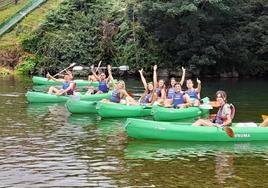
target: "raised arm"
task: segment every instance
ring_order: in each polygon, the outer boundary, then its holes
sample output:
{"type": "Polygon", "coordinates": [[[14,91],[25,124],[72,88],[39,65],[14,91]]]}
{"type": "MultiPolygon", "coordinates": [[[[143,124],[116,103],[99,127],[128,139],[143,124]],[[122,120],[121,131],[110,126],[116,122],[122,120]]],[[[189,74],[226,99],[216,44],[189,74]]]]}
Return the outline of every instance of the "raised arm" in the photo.
{"type": "Polygon", "coordinates": [[[46,77],[49,79],[50,79],[57,82],[64,82],[66,80],[62,79],[57,79],[50,75],[50,73],[47,73],[46,77]]]}
{"type": "Polygon", "coordinates": [[[116,87],[116,85],[113,78],[112,73],[112,69],[110,65],[107,66],[108,70],[109,78],[111,80],[114,90],[116,87]]]}
{"type": "Polygon", "coordinates": [[[198,85],[196,89],[196,92],[200,94],[201,90],[201,82],[197,77],[197,83],[198,85]]]}
{"type": "Polygon", "coordinates": [[[95,78],[99,81],[100,81],[100,78],[99,78],[94,70],[94,65],[92,65],[90,66],[91,70],[91,71],[95,78]]]}
{"type": "Polygon", "coordinates": [[[180,82],[179,82],[181,86],[182,86],[185,80],[185,76],[186,70],[183,66],[182,68],[182,76],[180,82]]]}
{"type": "Polygon", "coordinates": [[[157,88],[157,71],[156,73],[157,69],[157,65],[154,65],[153,70],[153,82],[154,88],[157,88]]]}
{"type": "Polygon", "coordinates": [[[146,80],[143,75],[143,69],[139,70],[139,71],[142,82],[144,86],[144,89],[147,90],[147,84],[146,80]]]}

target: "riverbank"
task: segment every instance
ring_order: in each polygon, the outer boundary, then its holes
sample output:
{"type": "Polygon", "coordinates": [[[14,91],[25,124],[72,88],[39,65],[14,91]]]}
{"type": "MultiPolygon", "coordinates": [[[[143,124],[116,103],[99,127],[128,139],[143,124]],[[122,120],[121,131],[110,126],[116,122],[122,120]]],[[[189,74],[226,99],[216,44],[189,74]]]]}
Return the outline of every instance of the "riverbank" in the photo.
{"type": "MultiPolygon", "coordinates": [[[[42,6],[38,8],[28,15],[20,22],[16,26],[12,31],[3,35],[0,39],[0,74],[4,75],[8,74],[21,73],[28,73],[28,67],[32,67],[29,62],[23,65],[23,61],[32,57],[34,57],[21,48],[21,44],[22,40],[31,33],[37,30],[40,26],[46,19],[47,14],[52,10],[55,10],[63,0],[47,0],[42,6]],[[17,65],[21,63],[22,64],[19,68],[17,65]],[[21,71],[15,71],[21,68],[21,71]],[[26,70],[22,70],[24,66],[26,70]]],[[[18,5],[10,7],[3,11],[10,13],[0,18],[7,19],[8,17],[7,15],[11,15],[17,12],[21,8],[26,5],[28,1],[20,1],[18,5]]],[[[2,16],[2,11],[1,14],[2,16]]]]}

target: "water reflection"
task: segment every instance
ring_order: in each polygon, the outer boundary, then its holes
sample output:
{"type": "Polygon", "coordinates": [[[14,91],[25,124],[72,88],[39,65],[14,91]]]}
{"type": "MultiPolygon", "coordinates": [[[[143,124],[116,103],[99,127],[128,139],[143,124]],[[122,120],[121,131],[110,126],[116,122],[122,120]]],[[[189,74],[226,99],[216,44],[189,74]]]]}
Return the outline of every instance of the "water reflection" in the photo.
{"type": "Polygon", "coordinates": [[[215,155],[215,176],[220,184],[226,183],[226,181],[234,176],[234,158],[233,154],[228,154],[225,152],[217,152],[215,155]]]}
{"type": "Polygon", "coordinates": [[[180,159],[189,160],[189,158],[194,157],[204,158],[205,161],[207,157],[216,156],[222,153],[228,154],[230,153],[236,156],[243,156],[247,155],[254,156],[265,156],[268,152],[268,146],[267,142],[249,142],[239,143],[219,142],[215,143],[205,142],[174,142],[156,141],[132,140],[129,141],[125,150],[125,157],[128,159],[138,158],[143,159],[163,160],[180,159]]]}
{"type": "MultiPolygon", "coordinates": [[[[268,159],[266,143],[208,143],[158,142],[142,141],[127,139],[123,125],[126,119],[101,119],[97,114],[85,115],[71,115],[62,104],[27,104],[25,95],[27,89],[32,87],[31,81],[14,78],[0,80],[0,161],[0,187],[99,187],[224,187],[255,187],[259,184],[267,188],[268,159]]],[[[243,119],[244,113],[249,118],[267,109],[265,82],[255,82],[251,83],[207,81],[204,85],[204,96],[214,95],[215,91],[220,87],[232,93],[230,101],[240,102],[238,107],[237,116],[243,119]],[[248,96],[257,96],[261,97],[254,101],[248,96]],[[242,107],[244,103],[248,104],[247,108],[242,107]],[[247,88],[243,90],[242,86],[247,88]]],[[[135,85],[130,81],[128,85],[135,91],[142,92],[142,87],[131,87],[135,85]]]]}

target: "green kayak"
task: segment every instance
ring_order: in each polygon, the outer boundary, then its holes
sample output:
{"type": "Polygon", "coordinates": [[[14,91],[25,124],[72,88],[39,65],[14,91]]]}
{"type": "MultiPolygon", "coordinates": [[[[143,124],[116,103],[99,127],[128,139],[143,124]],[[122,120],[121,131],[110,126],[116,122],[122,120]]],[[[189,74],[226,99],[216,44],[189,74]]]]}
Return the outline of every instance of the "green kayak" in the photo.
{"type": "Polygon", "coordinates": [[[96,106],[97,102],[93,101],[76,100],[69,99],[66,104],[67,108],[69,112],[78,114],[89,113],[97,113],[96,106]]]}
{"type": "Polygon", "coordinates": [[[129,137],[140,139],[153,139],[164,140],[187,141],[229,141],[233,142],[248,141],[268,141],[268,128],[262,127],[257,127],[258,124],[252,123],[256,127],[252,127],[246,126],[244,127],[240,125],[246,124],[248,123],[233,123],[231,128],[234,133],[234,138],[231,138],[223,129],[218,127],[196,126],[191,126],[191,123],[167,122],[161,122],[145,120],[128,118],[125,124],[125,128],[129,137]]]}
{"type": "Polygon", "coordinates": [[[96,107],[97,110],[99,115],[102,117],[116,118],[121,117],[136,117],[149,116],[151,113],[151,108],[146,107],[142,106],[128,106],[123,104],[113,103],[108,103],[98,102],[97,106],[96,107]]]}
{"type": "Polygon", "coordinates": [[[26,94],[27,101],[30,103],[56,103],[65,102],[69,99],[72,98],[76,100],[96,101],[98,101],[102,99],[109,99],[111,96],[111,92],[102,94],[88,95],[76,95],[72,96],[60,95],[50,94],[42,92],[38,92],[28,91],[26,94]]]}
{"type": "Polygon", "coordinates": [[[201,110],[197,107],[181,108],[177,109],[171,108],[167,108],[159,106],[154,106],[152,110],[152,115],[154,120],[159,121],[178,121],[184,119],[194,118],[199,116],[202,114],[201,110]]]}
{"type": "MultiPolygon", "coordinates": [[[[57,82],[52,80],[48,80],[48,79],[44,77],[34,76],[32,78],[33,83],[37,85],[62,85],[62,83],[61,82],[57,82]]],[[[73,80],[77,85],[78,86],[87,86],[92,85],[90,86],[98,87],[99,83],[100,82],[93,82],[86,80],[73,80]]]]}

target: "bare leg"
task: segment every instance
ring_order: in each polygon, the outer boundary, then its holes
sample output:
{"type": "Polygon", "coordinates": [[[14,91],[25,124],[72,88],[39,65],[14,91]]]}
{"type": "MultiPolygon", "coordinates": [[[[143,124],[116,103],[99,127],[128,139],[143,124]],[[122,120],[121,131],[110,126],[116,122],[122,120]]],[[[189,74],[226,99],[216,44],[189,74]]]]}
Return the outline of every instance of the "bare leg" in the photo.
{"type": "Polygon", "coordinates": [[[210,121],[206,119],[199,119],[191,125],[196,126],[215,126],[213,125],[215,124],[210,121]]]}
{"type": "Polygon", "coordinates": [[[110,103],[110,100],[108,99],[103,99],[99,102],[108,103],[110,103]]]}
{"type": "Polygon", "coordinates": [[[132,105],[135,106],[140,104],[132,98],[133,97],[127,96],[126,99],[126,105],[132,105]]]}
{"type": "Polygon", "coordinates": [[[48,94],[53,94],[53,93],[57,94],[62,90],[60,90],[55,87],[51,86],[48,91],[48,94]]]}
{"type": "Polygon", "coordinates": [[[96,94],[102,94],[103,92],[99,90],[96,94]]]}
{"type": "Polygon", "coordinates": [[[268,118],[264,120],[260,125],[260,126],[265,127],[267,127],[268,125],[268,118]]]}
{"type": "Polygon", "coordinates": [[[200,101],[196,99],[193,104],[193,106],[199,106],[200,105],[200,101]]]}

